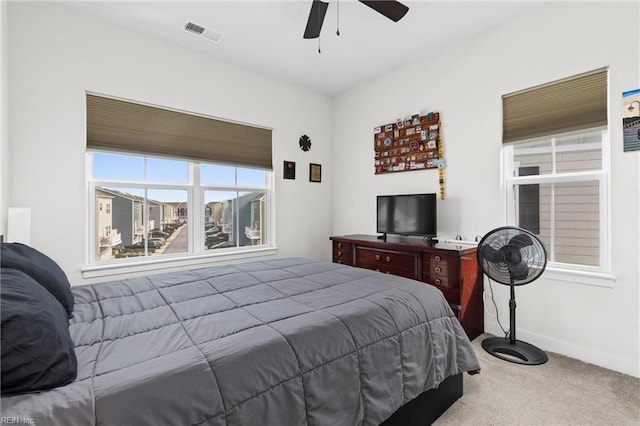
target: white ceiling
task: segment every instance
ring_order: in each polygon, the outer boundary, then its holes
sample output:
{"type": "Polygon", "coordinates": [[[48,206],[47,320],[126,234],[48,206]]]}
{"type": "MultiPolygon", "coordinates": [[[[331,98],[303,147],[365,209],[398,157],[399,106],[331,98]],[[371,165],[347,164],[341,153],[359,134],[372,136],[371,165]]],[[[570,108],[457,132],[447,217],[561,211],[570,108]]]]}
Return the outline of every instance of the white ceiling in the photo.
{"type": "Polygon", "coordinates": [[[318,54],[318,40],[304,40],[303,35],[312,0],[197,1],[102,1],[62,2],[82,13],[93,15],[119,25],[199,51],[220,59],[330,95],[335,95],[360,83],[434,53],[530,11],[541,2],[504,1],[402,1],[410,10],[403,19],[395,23],[355,0],[330,0],[320,39],[322,53],[318,54]],[[222,34],[223,38],[217,44],[184,31],[184,25],[189,21],[222,34]],[[340,37],[335,34],[339,9],[340,37]]]}

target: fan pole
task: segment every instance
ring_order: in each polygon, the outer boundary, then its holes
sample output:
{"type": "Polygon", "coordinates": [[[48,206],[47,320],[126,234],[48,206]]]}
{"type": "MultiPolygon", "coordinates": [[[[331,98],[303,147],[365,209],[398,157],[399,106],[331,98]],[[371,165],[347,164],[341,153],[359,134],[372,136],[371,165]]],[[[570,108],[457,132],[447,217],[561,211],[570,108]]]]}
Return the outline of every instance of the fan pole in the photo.
{"type": "Polygon", "coordinates": [[[512,279],[510,287],[510,298],[509,302],[510,316],[510,329],[509,333],[510,343],[514,344],[516,341],[516,317],[515,313],[516,309],[515,292],[515,287],[512,279]]]}

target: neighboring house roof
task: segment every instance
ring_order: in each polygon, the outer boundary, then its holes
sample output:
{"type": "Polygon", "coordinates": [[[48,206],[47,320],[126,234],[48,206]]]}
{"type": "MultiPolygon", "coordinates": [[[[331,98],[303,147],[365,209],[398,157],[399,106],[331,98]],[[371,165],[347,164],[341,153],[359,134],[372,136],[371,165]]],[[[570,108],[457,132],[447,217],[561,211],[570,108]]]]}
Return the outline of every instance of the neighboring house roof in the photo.
{"type": "MultiPolygon", "coordinates": [[[[139,196],[126,193],[112,189],[109,189],[101,187],[96,187],[96,191],[105,194],[109,194],[115,197],[119,197],[127,199],[133,201],[143,202],[144,198],[139,196]]],[[[155,204],[162,205],[173,204],[171,203],[163,202],[151,199],[147,199],[147,202],[155,204]]]]}

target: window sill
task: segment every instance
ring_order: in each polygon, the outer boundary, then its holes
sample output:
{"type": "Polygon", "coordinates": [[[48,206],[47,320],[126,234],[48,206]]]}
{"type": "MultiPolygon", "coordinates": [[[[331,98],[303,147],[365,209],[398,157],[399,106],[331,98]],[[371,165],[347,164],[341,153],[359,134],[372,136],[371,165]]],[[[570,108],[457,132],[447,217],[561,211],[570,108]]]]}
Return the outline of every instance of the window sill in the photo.
{"type": "Polygon", "coordinates": [[[553,265],[548,265],[543,274],[544,278],[549,279],[593,286],[609,288],[613,288],[615,283],[616,278],[614,274],[608,273],[573,269],[563,268],[553,265]]]}
{"type": "Polygon", "coordinates": [[[110,263],[91,265],[86,265],[81,269],[82,277],[86,279],[115,276],[115,275],[154,271],[158,271],[164,269],[186,267],[211,265],[213,263],[250,259],[260,257],[275,255],[279,251],[275,246],[249,250],[231,251],[223,253],[218,252],[187,256],[186,255],[139,260],[136,260],[124,263],[110,263]]]}

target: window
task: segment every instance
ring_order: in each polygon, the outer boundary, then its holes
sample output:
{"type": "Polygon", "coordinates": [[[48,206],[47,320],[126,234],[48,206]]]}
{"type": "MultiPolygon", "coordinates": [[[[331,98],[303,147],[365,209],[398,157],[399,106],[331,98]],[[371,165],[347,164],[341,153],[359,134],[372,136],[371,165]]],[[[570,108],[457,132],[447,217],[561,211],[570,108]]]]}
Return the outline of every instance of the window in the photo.
{"type": "Polygon", "coordinates": [[[503,142],[502,159],[504,192],[507,224],[525,228],[538,235],[545,245],[549,264],[559,270],[574,270],[586,272],[605,272],[609,269],[608,238],[608,187],[609,171],[608,156],[609,138],[607,124],[607,70],[599,70],[503,96],[503,142]]]}
{"type": "Polygon", "coordinates": [[[229,166],[203,165],[201,171],[201,180],[204,193],[204,215],[205,245],[206,249],[217,249],[229,247],[241,247],[263,245],[267,240],[267,203],[269,174],[264,170],[228,167],[229,166]]]}
{"type": "Polygon", "coordinates": [[[97,208],[90,225],[95,229],[104,231],[91,243],[95,248],[90,264],[104,261],[127,262],[142,258],[165,258],[172,255],[186,256],[213,253],[236,252],[271,245],[268,211],[271,197],[271,172],[266,170],[201,163],[191,161],[93,151],[88,151],[91,179],[89,183],[92,204],[97,208]],[[104,202],[105,212],[100,211],[104,202]]]}
{"type": "Polygon", "coordinates": [[[605,128],[586,131],[543,138],[512,144],[504,147],[503,154],[508,223],[525,228],[539,236],[545,245],[549,262],[607,269],[606,211],[608,174],[603,161],[603,147],[608,145],[608,135],[605,128]]]}
{"type": "Polygon", "coordinates": [[[271,229],[272,130],[264,127],[222,120],[203,115],[100,95],[86,93],[87,146],[89,186],[90,242],[89,266],[82,269],[86,277],[106,275],[110,269],[126,264],[135,265],[120,270],[142,271],[149,267],[143,263],[172,262],[172,266],[196,264],[203,257],[233,253],[236,258],[259,254],[274,247],[271,229]],[[95,265],[107,259],[111,264],[104,266],[95,265]],[[109,235],[99,232],[108,229],[109,235]]]}

